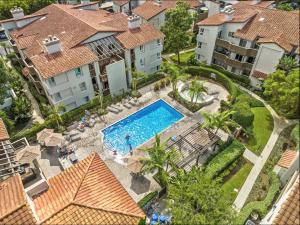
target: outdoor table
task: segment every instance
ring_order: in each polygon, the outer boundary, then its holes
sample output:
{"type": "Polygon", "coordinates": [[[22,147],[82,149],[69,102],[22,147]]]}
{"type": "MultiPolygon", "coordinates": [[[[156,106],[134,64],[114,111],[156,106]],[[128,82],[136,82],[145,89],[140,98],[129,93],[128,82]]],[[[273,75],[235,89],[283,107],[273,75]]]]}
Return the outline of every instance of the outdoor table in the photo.
{"type": "Polygon", "coordinates": [[[76,163],[78,160],[75,154],[76,153],[73,153],[69,155],[69,158],[72,163],[76,163]]]}

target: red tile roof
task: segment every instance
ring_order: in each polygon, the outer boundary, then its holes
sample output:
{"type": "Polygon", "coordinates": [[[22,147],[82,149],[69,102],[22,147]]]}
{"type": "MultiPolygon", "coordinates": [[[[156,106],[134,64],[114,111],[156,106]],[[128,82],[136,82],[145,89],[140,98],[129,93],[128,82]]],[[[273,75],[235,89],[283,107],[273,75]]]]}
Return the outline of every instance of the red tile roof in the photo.
{"type": "Polygon", "coordinates": [[[92,153],[91,155],[58,175],[48,180],[49,189],[33,200],[36,213],[42,223],[49,224],[70,224],[74,223],[79,224],[137,224],[140,219],[145,217],[143,212],[133,200],[105,164],[96,153],[92,153]]]}
{"type": "Polygon", "coordinates": [[[36,13],[38,14],[27,15],[21,18],[17,19],[13,18],[2,20],[0,20],[0,24],[3,23],[11,22],[14,21],[18,21],[26,19],[28,19],[36,17],[41,17],[45,15],[46,14],[40,13],[36,13]]]}
{"type": "Polygon", "coordinates": [[[143,44],[159,39],[163,39],[164,38],[164,34],[153,26],[149,24],[142,24],[140,28],[133,29],[129,29],[128,31],[116,35],[116,37],[127,49],[131,49],[143,44]]]}
{"type": "Polygon", "coordinates": [[[284,152],[281,158],[277,164],[278,165],[285,168],[289,168],[291,166],[298,156],[298,152],[296,151],[290,150],[288,150],[284,152]]]}
{"type": "Polygon", "coordinates": [[[271,224],[282,225],[299,225],[300,223],[300,208],[299,201],[300,197],[299,193],[300,189],[299,180],[299,175],[297,179],[291,189],[288,195],[288,196],[282,205],[274,220],[271,224]]]}
{"type": "Polygon", "coordinates": [[[35,224],[36,221],[28,204],[26,198],[22,182],[20,175],[16,175],[11,177],[0,183],[0,224],[35,224]]]}
{"type": "Polygon", "coordinates": [[[6,140],[9,139],[9,135],[7,131],[6,127],[2,119],[0,117],[0,141],[6,140]]]}
{"type": "Polygon", "coordinates": [[[145,19],[146,20],[148,20],[166,10],[166,7],[165,7],[160,4],[159,6],[157,3],[150,1],[145,2],[145,3],[138,7],[133,10],[134,14],[138,15],[145,19]]]}
{"type": "Polygon", "coordinates": [[[268,75],[265,73],[255,70],[254,69],[252,76],[253,76],[259,79],[265,79],[268,75]]]}

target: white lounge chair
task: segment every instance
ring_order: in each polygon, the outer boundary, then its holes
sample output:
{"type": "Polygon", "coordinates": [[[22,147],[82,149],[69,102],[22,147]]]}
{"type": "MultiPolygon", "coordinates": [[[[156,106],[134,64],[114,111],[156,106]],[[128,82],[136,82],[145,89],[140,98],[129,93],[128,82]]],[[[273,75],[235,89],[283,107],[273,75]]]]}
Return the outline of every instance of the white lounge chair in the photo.
{"type": "Polygon", "coordinates": [[[129,103],[125,101],[123,104],[124,107],[128,109],[131,109],[132,107],[129,103]]]}
{"type": "Polygon", "coordinates": [[[113,107],[109,106],[107,108],[108,111],[113,113],[118,114],[119,112],[119,110],[113,107]]]}
{"type": "Polygon", "coordinates": [[[122,109],[121,105],[117,104],[113,105],[110,106],[116,109],[120,112],[124,110],[122,109]]]}

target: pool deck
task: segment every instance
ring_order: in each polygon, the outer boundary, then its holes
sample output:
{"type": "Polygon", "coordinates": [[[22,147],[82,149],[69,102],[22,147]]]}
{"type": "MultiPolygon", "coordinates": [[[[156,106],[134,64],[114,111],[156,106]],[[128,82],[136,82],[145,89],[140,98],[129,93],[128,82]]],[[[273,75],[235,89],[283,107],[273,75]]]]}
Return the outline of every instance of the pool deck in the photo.
{"type": "MultiPolygon", "coordinates": [[[[133,107],[130,109],[123,107],[123,110],[117,114],[110,112],[102,118],[98,118],[97,122],[93,128],[85,128],[85,131],[81,133],[81,140],[70,144],[76,147],[75,153],[79,160],[86,158],[91,152],[96,151],[101,157],[109,168],[135,201],[137,202],[150,192],[161,189],[160,188],[159,184],[153,179],[152,174],[145,175],[146,179],[138,185],[131,175],[131,171],[127,169],[126,165],[119,164],[112,155],[103,149],[100,132],[104,128],[148,105],[160,99],[162,99],[180,112],[185,115],[185,117],[162,132],[160,134],[162,140],[166,140],[171,137],[178,135],[203,118],[199,112],[193,113],[188,110],[167,95],[171,91],[171,87],[167,87],[157,92],[153,91],[154,83],[139,90],[142,94],[144,99],[144,103],[133,107]]],[[[220,105],[220,101],[227,98],[228,92],[221,86],[209,82],[207,85],[211,85],[211,87],[219,91],[218,98],[210,105],[203,107],[200,111],[216,112],[220,105]]],[[[153,141],[153,138],[141,145],[138,149],[134,150],[133,155],[136,156],[145,156],[145,153],[139,149],[141,149],[151,145],[153,141]]],[[[68,168],[72,165],[68,159],[59,159],[64,168],[68,168]]]]}

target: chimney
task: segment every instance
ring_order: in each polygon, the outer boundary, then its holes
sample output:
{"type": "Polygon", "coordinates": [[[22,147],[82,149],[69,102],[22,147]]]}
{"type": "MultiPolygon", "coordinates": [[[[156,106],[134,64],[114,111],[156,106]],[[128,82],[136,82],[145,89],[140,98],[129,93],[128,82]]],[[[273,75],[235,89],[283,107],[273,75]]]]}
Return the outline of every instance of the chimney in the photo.
{"type": "Polygon", "coordinates": [[[91,3],[90,2],[90,0],[81,0],[81,4],[83,5],[91,3]]]}
{"type": "Polygon", "coordinates": [[[231,21],[233,19],[233,15],[235,11],[232,7],[233,6],[228,6],[224,8],[223,12],[225,15],[225,21],[231,21]]]}
{"type": "Polygon", "coordinates": [[[62,51],[61,50],[60,40],[55,36],[53,36],[49,35],[46,39],[44,39],[43,43],[46,49],[48,54],[52,54],[58,52],[62,51]]]}
{"type": "Polygon", "coordinates": [[[24,13],[22,8],[16,6],[10,10],[11,13],[14,19],[20,19],[24,17],[24,13]]]}
{"type": "Polygon", "coordinates": [[[129,16],[128,19],[128,28],[131,29],[139,28],[141,25],[141,20],[139,16],[132,14],[132,16],[129,16]]]}

